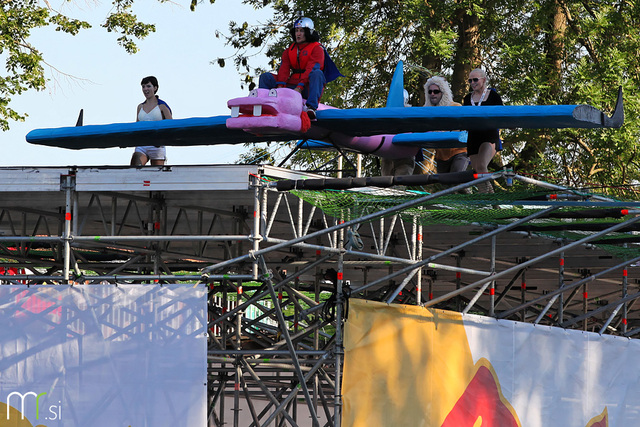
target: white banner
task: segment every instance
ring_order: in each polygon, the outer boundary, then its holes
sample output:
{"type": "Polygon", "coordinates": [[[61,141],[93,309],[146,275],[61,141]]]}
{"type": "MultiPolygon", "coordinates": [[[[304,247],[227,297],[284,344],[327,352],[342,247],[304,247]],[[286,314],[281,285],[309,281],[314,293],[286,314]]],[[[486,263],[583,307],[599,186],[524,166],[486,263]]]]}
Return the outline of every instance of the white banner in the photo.
{"type": "Polygon", "coordinates": [[[207,415],[206,389],[207,351],[207,295],[205,286],[181,285],[62,285],[48,286],[0,285],[0,426],[93,427],[118,427],[205,426],[207,415]]]}
{"type": "Polygon", "coordinates": [[[640,353],[640,341],[621,337],[503,320],[499,321],[486,317],[469,315],[463,317],[467,337],[475,365],[484,359],[489,361],[499,381],[504,398],[510,402],[524,426],[591,426],[595,425],[624,427],[640,425],[640,367],[637,363],[640,353]]]}

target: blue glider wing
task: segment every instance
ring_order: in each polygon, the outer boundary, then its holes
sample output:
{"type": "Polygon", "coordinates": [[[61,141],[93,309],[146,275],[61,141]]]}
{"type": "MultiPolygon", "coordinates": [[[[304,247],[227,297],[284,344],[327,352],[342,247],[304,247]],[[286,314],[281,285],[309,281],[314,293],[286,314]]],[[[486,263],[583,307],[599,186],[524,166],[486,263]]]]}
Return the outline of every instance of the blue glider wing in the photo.
{"type": "Polygon", "coordinates": [[[481,108],[461,107],[404,107],[402,62],[396,68],[385,108],[340,110],[328,109],[317,111],[317,119],[306,134],[294,133],[280,133],[276,135],[256,135],[226,127],[227,116],[223,116],[155,121],[42,129],[35,129],[26,135],[28,143],[74,149],[118,147],[130,147],[144,145],[182,146],[199,145],[234,144],[270,141],[287,141],[303,138],[333,141],[342,137],[385,135],[394,134],[393,144],[430,148],[450,147],[454,142],[447,143],[437,142],[444,135],[435,135],[428,146],[424,133],[432,131],[475,130],[498,128],[598,128],[623,126],[624,116],[621,88],[619,92],[615,110],[611,117],[589,105],[507,106],[486,106],[481,108]],[[401,134],[421,134],[411,136],[401,134]]]}
{"type": "MultiPolygon", "coordinates": [[[[274,141],[272,136],[258,136],[239,130],[226,129],[226,121],[229,116],[215,116],[213,117],[180,119],[156,121],[143,121],[139,122],[40,129],[36,129],[28,133],[26,137],[28,143],[72,149],[121,147],[129,147],[147,145],[182,146],[201,145],[236,144],[254,142],[274,141]]],[[[283,140],[295,139],[294,135],[283,140]]]]}
{"type": "Polygon", "coordinates": [[[370,109],[324,110],[317,112],[318,126],[331,131],[337,131],[354,136],[367,136],[381,134],[399,134],[411,132],[425,132],[439,130],[471,130],[515,128],[616,128],[621,127],[624,121],[624,115],[621,90],[620,89],[614,114],[610,117],[601,111],[589,105],[504,106],[485,106],[481,108],[462,107],[397,107],[370,109]]]}

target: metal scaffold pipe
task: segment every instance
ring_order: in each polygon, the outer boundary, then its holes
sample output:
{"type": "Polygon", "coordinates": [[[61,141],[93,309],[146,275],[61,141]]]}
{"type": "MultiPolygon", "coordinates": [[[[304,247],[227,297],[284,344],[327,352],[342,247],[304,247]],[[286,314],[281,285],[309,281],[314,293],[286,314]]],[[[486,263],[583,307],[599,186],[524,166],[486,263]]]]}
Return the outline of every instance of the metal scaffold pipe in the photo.
{"type": "MultiPolygon", "coordinates": [[[[454,193],[467,187],[469,184],[460,184],[441,191],[437,193],[431,194],[376,212],[354,219],[340,223],[304,236],[300,236],[285,242],[245,255],[212,265],[203,269],[201,273],[205,274],[236,263],[258,257],[274,251],[289,247],[297,243],[300,243],[310,239],[323,236],[348,227],[400,212],[409,208],[423,204],[431,200],[436,199],[445,195],[454,193]]],[[[502,171],[498,173],[487,175],[477,179],[473,183],[478,184],[492,180],[502,176],[502,171]]]]}

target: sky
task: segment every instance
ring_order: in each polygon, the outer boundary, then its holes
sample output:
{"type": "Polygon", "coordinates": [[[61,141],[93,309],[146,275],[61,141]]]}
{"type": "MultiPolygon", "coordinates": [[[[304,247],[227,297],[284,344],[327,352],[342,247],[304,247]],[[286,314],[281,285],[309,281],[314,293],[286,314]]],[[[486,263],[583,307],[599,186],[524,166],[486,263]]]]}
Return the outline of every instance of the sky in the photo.
{"type": "MultiPolygon", "coordinates": [[[[52,7],[76,18],[87,20],[94,27],[75,36],[59,33],[50,28],[35,31],[29,41],[44,54],[49,87],[42,92],[31,91],[14,97],[10,106],[19,112],[29,114],[25,122],[10,122],[10,130],[0,133],[4,146],[11,147],[2,158],[1,166],[83,166],[128,165],[134,148],[120,148],[73,150],[33,145],[26,142],[25,135],[33,129],[69,126],[75,126],[80,110],[84,109],[84,125],[135,122],[136,106],[144,100],[140,84],[142,78],[149,75],[157,76],[159,83],[158,95],[170,105],[174,118],[205,117],[229,114],[226,100],[246,95],[247,89],[241,89],[239,76],[233,64],[221,68],[210,63],[218,58],[231,56],[235,51],[214,36],[216,29],[226,34],[229,21],[256,23],[268,17],[268,11],[256,11],[237,0],[218,0],[213,4],[203,0],[194,13],[189,10],[189,0],[177,0],[162,4],[155,0],[136,0],[133,10],[140,21],[156,24],[156,32],[137,43],[140,51],[132,56],[115,42],[118,36],[99,27],[111,9],[111,0],[73,0],[50,0],[52,7]]],[[[176,165],[233,163],[247,148],[240,145],[219,145],[217,146],[167,147],[167,164],[176,165]]],[[[256,57],[254,64],[267,65],[267,57],[256,57]]]]}

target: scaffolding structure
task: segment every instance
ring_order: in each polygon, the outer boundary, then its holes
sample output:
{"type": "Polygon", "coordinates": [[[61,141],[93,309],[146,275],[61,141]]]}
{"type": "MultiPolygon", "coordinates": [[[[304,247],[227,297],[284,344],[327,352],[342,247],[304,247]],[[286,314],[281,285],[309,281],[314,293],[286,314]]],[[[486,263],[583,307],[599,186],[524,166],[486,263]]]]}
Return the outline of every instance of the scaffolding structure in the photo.
{"type": "MultiPolygon", "coordinates": [[[[203,165],[199,166],[0,168],[0,263],[1,283],[51,284],[148,283],[207,283],[209,290],[209,343],[208,356],[209,426],[242,425],[340,426],[343,347],[342,328],[351,298],[420,305],[515,320],[634,337],[640,332],[640,312],[635,304],[640,295],[636,248],[638,202],[622,201],[586,194],[563,200],[525,201],[531,212],[506,222],[472,221],[424,225],[422,210],[445,209],[442,199],[472,185],[495,179],[514,180],[577,196],[575,192],[503,171],[432,193],[409,193],[403,189],[354,189],[361,194],[373,193],[398,202],[367,213],[331,215],[306,200],[299,192],[277,191],[272,181],[325,178],[269,166],[231,165],[203,165]],[[576,239],[541,237],[530,230],[542,219],[567,206],[627,211],[627,217],[602,222],[576,239]],[[629,239],[616,243],[619,252],[605,250],[597,243],[622,233],[629,239]]],[[[477,209],[506,209],[489,203],[477,209]]]]}

